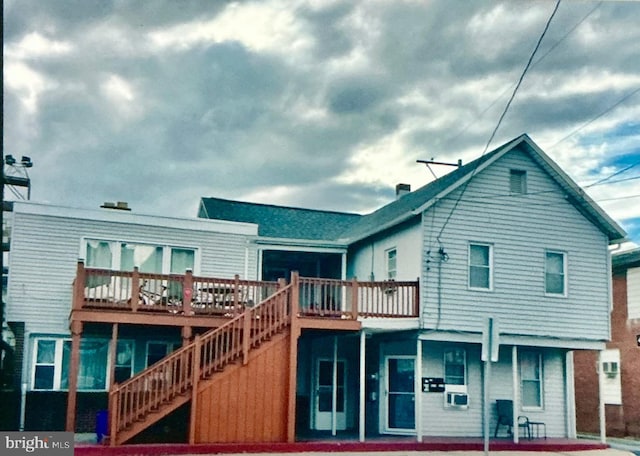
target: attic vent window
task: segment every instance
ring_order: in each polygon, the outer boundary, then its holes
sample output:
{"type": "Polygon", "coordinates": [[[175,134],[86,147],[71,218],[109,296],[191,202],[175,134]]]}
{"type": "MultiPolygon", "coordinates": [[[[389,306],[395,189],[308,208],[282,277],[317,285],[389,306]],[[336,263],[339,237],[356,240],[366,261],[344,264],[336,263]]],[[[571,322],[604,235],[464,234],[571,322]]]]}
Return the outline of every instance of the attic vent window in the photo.
{"type": "Polygon", "coordinates": [[[527,194],[527,178],[526,171],[522,170],[518,170],[512,169],[510,172],[510,192],[513,194],[527,194]]]}

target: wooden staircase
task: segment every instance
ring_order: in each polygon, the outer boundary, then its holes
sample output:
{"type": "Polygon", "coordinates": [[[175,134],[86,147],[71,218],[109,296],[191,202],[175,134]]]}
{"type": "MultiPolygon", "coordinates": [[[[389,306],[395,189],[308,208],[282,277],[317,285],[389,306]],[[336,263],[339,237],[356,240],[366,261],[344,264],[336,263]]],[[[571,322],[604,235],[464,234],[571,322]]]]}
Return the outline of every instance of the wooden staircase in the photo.
{"type": "MultiPolygon", "coordinates": [[[[221,326],[196,337],[194,341],[120,384],[114,384],[109,393],[110,445],[115,446],[126,442],[179,407],[190,401],[194,402],[200,388],[211,382],[228,366],[239,363],[246,365],[252,352],[288,329],[292,321],[292,284],[288,284],[255,306],[247,309],[241,314],[221,326]]],[[[193,444],[194,422],[197,410],[191,410],[190,440],[193,444]]]]}

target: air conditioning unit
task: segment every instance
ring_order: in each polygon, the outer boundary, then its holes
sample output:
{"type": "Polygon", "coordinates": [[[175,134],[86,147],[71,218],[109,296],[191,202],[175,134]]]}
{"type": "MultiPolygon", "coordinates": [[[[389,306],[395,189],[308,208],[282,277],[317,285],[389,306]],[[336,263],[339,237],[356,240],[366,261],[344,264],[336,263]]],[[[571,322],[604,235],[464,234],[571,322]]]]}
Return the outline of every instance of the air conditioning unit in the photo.
{"type": "Polygon", "coordinates": [[[603,362],[602,365],[604,374],[608,376],[609,377],[615,377],[618,373],[619,367],[617,362],[603,362]]]}
{"type": "Polygon", "coordinates": [[[460,392],[446,392],[446,398],[447,406],[452,407],[468,408],[469,402],[468,394],[460,392]]]}

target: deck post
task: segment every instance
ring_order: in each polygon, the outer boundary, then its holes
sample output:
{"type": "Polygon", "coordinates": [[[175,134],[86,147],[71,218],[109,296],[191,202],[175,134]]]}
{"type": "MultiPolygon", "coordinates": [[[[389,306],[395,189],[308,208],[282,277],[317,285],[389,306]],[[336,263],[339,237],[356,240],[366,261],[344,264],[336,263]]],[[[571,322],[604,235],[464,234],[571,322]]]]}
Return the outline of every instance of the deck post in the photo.
{"type": "Polygon", "coordinates": [[[117,445],[117,434],[119,414],[119,386],[116,384],[114,384],[109,393],[108,407],[109,413],[109,444],[113,447],[117,445]]]}
{"type": "Polygon", "coordinates": [[[247,365],[249,361],[249,356],[251,337],[251,325],[252,311],[247,311],[244,313],[243,322],[242,344],[243,350],[243,365],[247,365]]]}
{"type": "Polygon", "coordinates": [[[196,335],[194,341],[193,365],[192,368],[192,393],[190,414],[189,433],[189,444],[191,445],[195,444],[196,436],[198,397],[198,387],[200,375],[201,355],[201,347],[202,345],[200,335],[196,335]]]}
{"type": "Polygon", "coordinates": [[[181,330],[182,344],[183,347],[187,346],[191,341],[191,339],[193,335],[192,327],[190,326],[183,326],[181,330]]]}
{"type": "Polygon", "coordinates": [[[193,294],[193,272],[191,269],[187,269],[185,272],[183,287],[182,306],[182,311],[183,315],[192,315],[191,305],[193,294]]]}
{"type": "Polygon", "coordinates": [[[115,383],[115,370],[117,359],[117,343],[119,326],[118,323],[112,323],[112,335],[110,343],[110,348],[109,371],[109,383],[107,386],[107,390],[110,390],[113,383],[115,383]]]}
{"type": "Polygon", "coordinates": [[[517,444],[519,441],[519,436],[518,415],[520,408],[520,401],[519,394],[520,388],[519,384],[518,367],[518,348],[515,344],[512,347],[512,372],[513,404],[513,411],[512,422],[514,423],[512,428],[513,430],[513,442],[517,444]]]}
{"type": "Polygon", "coordinates": [[[141,287],[140,283],[139,270],[138,265],[133,268],[131,283],[131,309],[133,312],[137,312],[138,307],[140,300],[140,295],[141,287]]]}
{"type": "Polygon", "coordinates": [[[358,316],[358,282],[356,277],[355,276],[352,280],[352,285],[351,287],[352,295],[351,299],[352,303],[351,302],[352,308],[352,319],[357,322],[358,316]]]}
{"type": "Polygon", "coordinates": [[[299,305],[299,277],[297,271],[293,271],[291,275],[290,303],[289,316],[291,322],[290,327],[289,367],[288,388],[287,432],[287,442],[291,443],[295,442],[296,408],[297,372],[298,341],[301,331],[298,319],[299,305]]]}
{"type": "Polygon", "coordinates": [[[240,276],[237,274],[235,274],[234,278],[233,297],[234,315],[237,315],[242,312],[240,308],[240,301],[239,297],[240,285],[240,276]]]}
{"type": "Polygon", "coordinates": [[[84,264],[83,259],[79,259],[77,264],[77,268],[76,277],[74,283],[74,292],[73,303],[72,305],[74,310],[79,310],[83,307],[85,295],[84,294],[85,280],[86,282],[84,264]]]}
{"type": "Polygon", "coordinates": [[[68,376],[68,393],[66,419],[66,432],[75,432],[75,422],[77,395],[77,385],[80,357],[80,340],[83,326],[81,321],[72,321],[71,326],[72,338],[71,359],[68,376]]]}

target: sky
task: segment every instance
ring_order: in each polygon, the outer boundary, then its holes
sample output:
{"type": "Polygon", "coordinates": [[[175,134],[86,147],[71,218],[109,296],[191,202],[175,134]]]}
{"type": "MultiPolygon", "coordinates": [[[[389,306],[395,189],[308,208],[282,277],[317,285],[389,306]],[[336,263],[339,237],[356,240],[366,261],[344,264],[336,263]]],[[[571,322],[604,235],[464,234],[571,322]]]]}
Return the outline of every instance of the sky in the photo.
{"type": "MultiPolygon", "coordinates": [[[[4,72],[4,154],[30,157],[31,199],[66,206],[96,208],[107,201],[127,201],[134,212],[195,218],[201,196],[328,210],[367,213],[393,200],[396,183],[409,183],[414,190],[435,178],[419,160],[466,163],[482,154],[555,7],[555,1],[272,0],[239,2],[152,0],[4,0],[4,72]]],[[[525,132],[640,245],[640,2],[562,1],[490,145],[489,151],[525,132]]],[[[433,165],[432,171],[439,177],[453,168],[433,165]]],[[[25,172],[25,168],[5,168],[7,174],[25,172]]],[[[7,199],[19,197],[7,191],[7,199]]]]}

